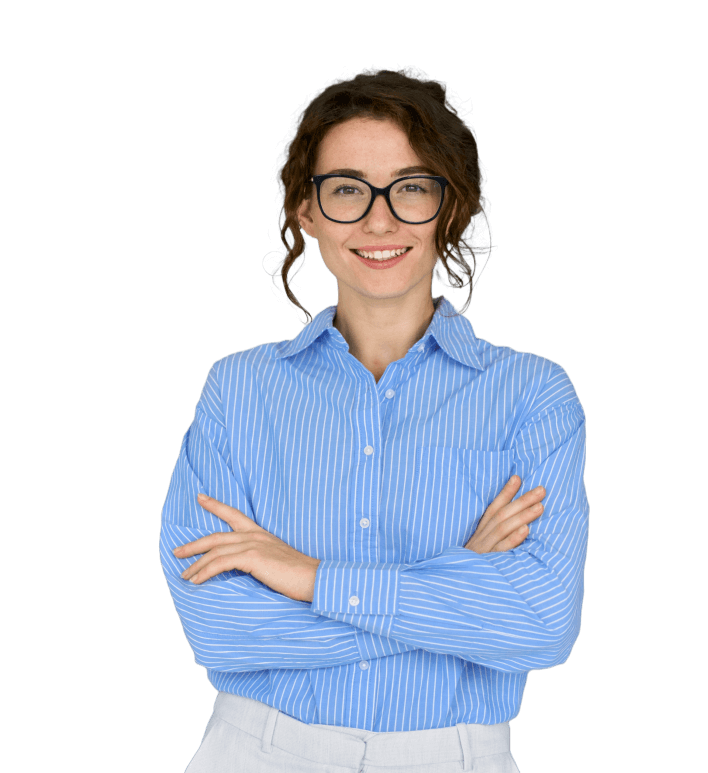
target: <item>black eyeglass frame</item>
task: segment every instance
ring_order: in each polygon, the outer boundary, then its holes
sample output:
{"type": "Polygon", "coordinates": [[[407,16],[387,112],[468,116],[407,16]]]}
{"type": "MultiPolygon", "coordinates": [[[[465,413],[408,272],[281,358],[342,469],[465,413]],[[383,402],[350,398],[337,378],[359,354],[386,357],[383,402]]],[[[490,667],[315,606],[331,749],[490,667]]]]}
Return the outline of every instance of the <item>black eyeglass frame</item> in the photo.
{"type": "Polygon", "coordinates": [[[308,180],[316,184],[318,203],[320,210],[325,218],[333,222],[345,224],[351,224],[359,221],[367,216],[373,205],[378,195],[383,195],[393,216],[398,220],[407,224],[422,224],[430,222],[439,216],[445,197],[445,189],[449,182],[445,177],[430,175],[411,175],[397,179],[384,188],[378,188],[365,180],[351,175],[337,174],[325,174],[321,175],[315,175],[308,180]],[[416,222],[404,220],[395,213],[390,198],[390,191],[395,184],[408,179],[432,179],[438,182],[442,189],[439,207],[434,216],[425,221],[416,222]],[[350,221],[340,221],[327,216],[321,204],[320,191],[321,183],[326,179],[336,177],[353,179],[363,183],[371,189],[371,198],[367,208],[360,218],[350,221]]]}

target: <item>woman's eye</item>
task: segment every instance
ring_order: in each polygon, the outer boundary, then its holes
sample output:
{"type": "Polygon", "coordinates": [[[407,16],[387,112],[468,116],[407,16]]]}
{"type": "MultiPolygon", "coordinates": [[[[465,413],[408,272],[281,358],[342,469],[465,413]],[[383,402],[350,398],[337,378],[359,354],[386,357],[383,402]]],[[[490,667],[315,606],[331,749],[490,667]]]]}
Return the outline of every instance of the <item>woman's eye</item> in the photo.
{"type": "Polygon", "coordinates": [[[333,192],[337,194],[342,193],[346,195],[351,195],[352,192],[357,192],[356,188],[352,186],[340,186],[333,192]]]}

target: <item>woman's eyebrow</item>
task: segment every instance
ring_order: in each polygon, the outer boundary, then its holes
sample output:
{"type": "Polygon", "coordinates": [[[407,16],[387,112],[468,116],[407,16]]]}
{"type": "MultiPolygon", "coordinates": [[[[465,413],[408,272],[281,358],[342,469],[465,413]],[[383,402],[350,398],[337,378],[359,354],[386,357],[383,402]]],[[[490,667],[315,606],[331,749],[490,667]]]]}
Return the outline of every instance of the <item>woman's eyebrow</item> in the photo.
{"type": "MultiPolygon", "coordinates": [[[[429,168],[424,166],[411,166],[394,171],[391,175],[392,177],[396,177],[414,174],[423,173],[433,175],[436,173],[429,168]]],[[[334,174],[349,175],[362,178],[366,177],[365,173],[361,170],[346,168],[339,168],[326,173],[329,174],[334,174]]]]}

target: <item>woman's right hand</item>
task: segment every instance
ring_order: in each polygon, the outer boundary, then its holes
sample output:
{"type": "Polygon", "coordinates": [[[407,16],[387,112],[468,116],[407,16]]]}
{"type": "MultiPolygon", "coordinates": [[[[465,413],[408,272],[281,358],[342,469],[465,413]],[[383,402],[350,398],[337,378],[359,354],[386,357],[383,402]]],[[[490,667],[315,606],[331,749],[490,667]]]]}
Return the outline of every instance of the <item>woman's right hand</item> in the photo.
{"type": "Polygon", "coordinates": [[[527,524],[539,517],[544,510],[540,500],[545,497],[546,491],[542,486],[528,492],[512,503],[513,498],[519,490],[521,479],[518,475],[513,475],[496,498],[490,504],[479,522],[473,535],[464,547],[477,553],[502,552],[517,547],[527,537],[529,530],[527,524]]]}

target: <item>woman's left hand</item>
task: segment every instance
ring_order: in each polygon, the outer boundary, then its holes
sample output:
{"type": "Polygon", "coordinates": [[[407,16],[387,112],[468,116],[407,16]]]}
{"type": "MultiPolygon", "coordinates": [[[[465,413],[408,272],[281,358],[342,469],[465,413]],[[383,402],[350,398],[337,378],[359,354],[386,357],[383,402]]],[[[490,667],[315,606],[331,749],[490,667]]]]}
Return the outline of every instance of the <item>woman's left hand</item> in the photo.
{"type": "Polygon", "coordinates": [[[217,500],[199,494],[198,501],[202,507],[223,520],[233,529],[229,532],[217,532],[176,548],[172,551],[177,558],[184,558],[198,554],[204,554],[182,574],[182,578],[198,584],[222,572],[235,569],[248,573],[277,592],[295,600],[312,601],[318,560],[301,553],[259,526],[242,512],[217,500]]]}

